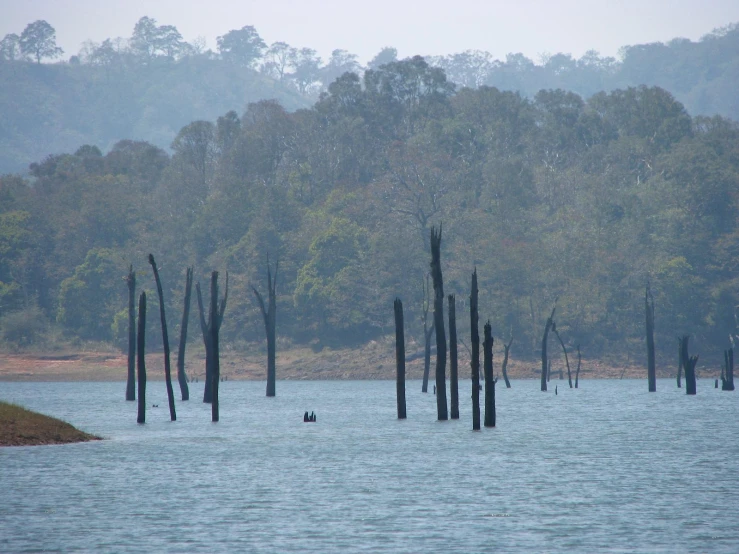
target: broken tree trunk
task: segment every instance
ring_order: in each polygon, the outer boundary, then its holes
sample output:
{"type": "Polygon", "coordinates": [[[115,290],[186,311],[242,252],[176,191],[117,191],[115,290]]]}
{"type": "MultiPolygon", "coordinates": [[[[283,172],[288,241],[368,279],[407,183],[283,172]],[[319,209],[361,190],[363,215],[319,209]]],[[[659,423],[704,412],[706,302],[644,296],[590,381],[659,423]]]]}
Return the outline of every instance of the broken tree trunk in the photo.
{"type": "Polygon", "coordinates": [[[189,318],[191,298],[193,274],[193,267],[188,267],[186,271],[186,281],[184,301],[183,314],[181,325],[180,339],[178,346],[177,371],[177,375],[183,401],[189,401],[189,390],[187,378],[184,367],[185,365],[185,355],[189,318]]]}
{"type": "MultiPolygon", "coordinates": [[[[206,372],[203,403],[212,403],[213,393],[213,369],[215,361],[214,355],[212,325],[214,324],[214,320],[211,316],[206,322],[204,311],[204,306],[201,293],[200,284],[196,283],[196,290],[199,312],[199,318],[206,354],[206,372]]],[[[221,301],[218,317],[215,319],[219,328],[222,323],[228,296],[228,273],[226,273],[226,282],[224,296],[221,301]]],[[[217,281],[217,272],[213,272],[217,281]]],[[[210,279],[213,280],[213,274],[210,279]]]]}
{"type": "Polygon", "coordinates": [[[678,360],[677,383],[677,388],[681,388],[681,378],[683,365],[682,352],[682,348],[679,336],[678,338],[678,360]]]}
{"type": "Polygon", "coordinates": [[[268,258],[267,265],[268,304],[266,308],[263,298],[256,288],[252,286],[252,289],[259,303],[264,322],[267,341],[267,376],[266,397],[275,397],[276,361],[276,283],[278,269],[278,262],[275,266],[274,279],[272,276],[268,258]]]}
{"type": "Polygon", "coordinates": [[[576,372],[575,387],[576,388],[578,388],[579,382],[579,375],[581,364],[581,358],[580,345],[577,345],[578,359],[578,363],[576,372]]]}
{"type": "Polygon", "coordinates": [[[722,381],[722,390],[729,391],[735,390],[733,379],[733,348],[724,351],[725,364],[721,379],[722,381]]]}
{"type": "Polygon", "coordinates": [[[423,323],[424,345],[424,369],[422,383],[422,393],[428,393],[428,384],[430,369],[431,347],[431,339],[435,330],[434,321],[428,328],[428,314],[430,306],[430,289],[429,282],[430,274],[426,274],[426,282],[422,281],[424,297],[423,302],[423,323]]]}
{"type": "Polygon", "coordinates": [[[152,254],[149,254],[148,261],[152,267],[155,279],[159,301],[161,326],[163,340],[164,356],[165,380],[171,421],[176,421],[176,416],[174,396],[171,378],[170,351],[165,313],[165,309],[162,286],[155,260],[152,254]]]}
{"type": "Polygon", "coordinates": [[[136,401],[136,395],[135,389],[136,385],[136,327],[135,292],[136,284],[135,273],[131,264],[129,268],[129,273],[125,279],[127,283],[128,291],[128,355],[126,401],[136,401]]]}
{"type": "Polygon", "coordinates": [[[547,345],[548,335],[553,323],[553,318],[556,308],[556,302],[549,317],[546,322],[545,329],[542,340],[541,349],[541,377],[540,390],[545,392],[547,389],[547,384],[550,366],[548,362],[547,353],[547,345]]]}
{"type": "Polygon", "coordinates": [[[478,294],[477,273],[475,268],[472,277],[471,284],[470,307],[471,343],[471,369],[472,391],[472,404],[473,430],[480,430],[480,411],[479,402],[480,380],[479,339],[478,316],[478,294]]]}
{"type": "Polygon", "coordinates": [[[141,424],[145,423],[145,415],[146,401],[145,397],[146,387],[145,347],[146,304],[146,295],[143,291],[140,296],[139,303],[138,336],[137,347],[138,393],[138,408],[137,423],[141,424]]]}
{"type": "Polygon", "coordinates": [[[556,323],[553,322],[552,326],[552,330],[555,334],[561,345],[565,356],[567,372],[568,378],[569,388],[573,388],[573,385],[571,377],[571,372],[569,364],[567,352],[563,341],[556,328],[556,323]]]}
{"type": "Polygon", "coordinates": [[[212,399],[211,405],[212,409],[212,422],[219,422],[219,387],[220,375],[219,352],[219,338],[220,320],[218,306],[218,272],[213,270],[211,278],[210,321],[209,329],[211,337],[212,361],[211,381],[212,399]]]}
{"type": "Polygon", "coordinates": [[[502,374],[507,388],[511,388],[509,379],[507,375],[507,365],[509,357],[509,352],[513,341],[513,337],[512,335],[508,344],[504,344],[504,359],[502,365],[502,374]]]}
{"type": "Polygon", "coordinates": [[[686,390],[686,394],[691,395],[696,395],[696,380],[695,369],[698,360],[698,356],[689,356],[688,347],[689,336],[685,335],[681,339],[680,343],[681,347],[684,370],[686,390]]]}
{"type": "Polygon", "coordinates": [[[492,336],[490,323],[488,320],[484,327],[483,358],[484,362],[485,390],[485,406],[484,427],[495,427],[495,406],[494,399],[495,385],[493,375],[493,350],[494,340],[492,336]]]}
{"type": "Polygon", "coordinates": [[[649,392],[656,392],[656,375],[655,356],[654,333],[654,303],[650,288],[649,282],[647,282],[645,294],[646,328],[646,336],[648,360],[648,388],[649,392]]]}
{"type": "Polygon", "coordinates": [[[448,413],[446,391],[445,377],[447,346],[444,326],[443,309],[444,300],[443,281],[440,260],[440,248],[442,236],[442,228],[440,224],[438,231],[432,226],[430,233],[431,253],[432,251],[431,271],[434,289],[434,324],[436,331],[436,343],[437,347],[436,358],[436,395],[438,420],[443,421],[448,419],[448,413]]]}
{"type": "Polygon", "coordinates": [[[451,419],[459,419],[458,381],[458,363],[457,340],[456,317],[455,295],[451,294],[448,298],[449,339],[450,357],[450,385],[451,407],[451,419]]]}
{"type": "Polygon", "coordinates": [[[396,298],[394,302],[395,327],[396,333],[396,392],[398,419],[406,419],[405,375],[405,355],[404,334],[403,307],[400,299],[396,298]]]}

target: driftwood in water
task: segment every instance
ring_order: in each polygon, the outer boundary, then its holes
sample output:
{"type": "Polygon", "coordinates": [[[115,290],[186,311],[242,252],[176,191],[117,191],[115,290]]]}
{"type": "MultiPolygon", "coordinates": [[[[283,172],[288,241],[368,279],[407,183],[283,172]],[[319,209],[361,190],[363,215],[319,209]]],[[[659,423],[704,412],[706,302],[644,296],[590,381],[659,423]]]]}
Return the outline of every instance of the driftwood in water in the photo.
{"type": "Polygon", "coordinates": [[[648,360],[648,388],[649,392],[656,392],[656,373],[655,356],[654,333],[654,303],[650,288],[649,282],[647,282],[645,294],[646,328],[646,337],[648,360]]]}
{"type": "Polygon", "coordinates": [[[437,347],[436,362],[436,388],[437,416],[439,421],[448,420],[448,414],[445,377],[447,346],[444,326],[443,307],[444,303],[443,280],[440,259],[440,248],[442,236],[442,229],[440,224],[438,231],[432,226],[430,233],[430,240],[432,257],[431,266],[431,272],[434,289],[434,324],[436,331],[436,343],[437,347]]]}
{"type": "Polygon", "coordinates": [[[152,254],[149,254],[148,261],[152,267],[155,279],[159,301],[161,326],[163,340],[164,356],[165,378],[171,421],[176,421],[175,403],[171,378],[170,351],[165,313],[165,309],[162,286],[155,260],[152,254]]]}
{"type": "Polygon", "coordinates": [[[189,390],[187,378],[184,367],[185,365],[185,355],[190,308],[193,276],[193,267],[188,267],[186,271],[186,278],[184,302],[183,313],[180,332],[180,338],[178,346],[177,369],[177,376],[181,392],[182,401],[189,401],[189,390]]]}
{"type": "Polygon", "coordinates": [[[546,322],[545,328],[541,345],[541,375],[540,390],[545,392],[547,389],[547,383],[549,379],[550,364],[548,363],[547,348],[548,335],[553,323],[553,318],[556,308],[556,299],[555,304],[549,317],[546,322]]]}
{"type": "Polygon", "coordinates": [[[722,371],[722,390],[729,391],[735,390],[734,381],[734,367],[733,348],[724,351],[725,365],[722,371]]]}
{"type": "MultiPolygon", "coordinates": [[[[567,372],[568,378],[569,388],[573,388],[573,385],[571,377],[571,372],[569,364],[567,351],[565,347],[564,343],[560,336],[556,327],[556,323],[553,321],[552,328],[552,332],[554,332],[562,347],[565,356],[567,372]]],[[[560,374],[561,376],[561,369],[560,374]]]]}
{"type": "Polygon", "coordinates": [[[578,388],[579,382],[579,375],[581,364],[581,358],[580,345],[577,345],[578,359],[578,363],[576,372],[575,387],[576,388],[578,388]]]}
{"type": "Polygon", "coordinates": [[[262,296],[253,285],[252,289],[258,301],[263,317],[267,342],[267,376],[266,397],[275,397],[276,363],[276,283],[278,271],[278,263],[275,264],[275,270],[274,277],[272,276],[268,258],[267,266],[268,303],[266,307],[262,296]]]}
{"type": "Polygon", "coordinates": [[[146,387],[145,345],[146,307],[146,293],[142,292],[139,300],[137,353],[138,387],[138,408],[137,423],[141,424],[145,423],[145,415],[146,401],[145,397],[146,387]]]}
{"type": "Polygon", "coordinates": [[[451,294],[448,298],[449,339],[450,359],[450,385],[451,407],[451,419],[459,419],[458,381],[458,363],[457,340],[456,317],[455,295],[451,294]]]}
{"type": "Polygon", "coordinates": [[[403,308],[401,300],[397,297],[394,302],[395,329],[396,333],[396,394],[398,419],[406,419],[405,375],[405,354],[404,331],[403,308]]]}
{"type": "MultiPolygon", "coordinates": [[[[212,342],[212,328],[214,320],[211,316],[206,322],[201,290],[199,282],[196,285],[196,295],[198,303],[199,313],[199,320],[203,338],[206,354],[206,370],[203,401],[205,403],[212,403],[213,394],[212,390],[213,384],[213,370],[214,360],[212,342]]],[[[227,272],[225,291],[220,307],[218,311],[218,315],[215,319],[219,328],[222,323],[227,301],[228,293],[228,274],[227,272]]],[[[217,280],[217,272],[213,272],[216,280],[217,280]]],[[[213,274],[210,279],[213,281],[213,274]]]]}
{"type": "Polygon", "coordinates": [[[430,370],[431,348],[431,338],[435,331],[434,320],[429,328],[428,323],[428,317],[430,306],[430,288],[429,284],[430,274],[427,274],[425,281],[422,281],[423,293],[423,326],[424,348],[424,369],[422,383],[422,393],[428,393],[428,383],[430,370]]]}
{"type": "Polygon", "coordinates": [[[513,335],[508,344],[504,344],[504,357],[502,365],[502,374],[505,382],[506,388],[511,388],[511,384],[507,375],[507,365],[509,357],[510,348],[512,344],[513,340],[513,335]]]}
{"type": "Polygon", "coordinates": [[[680,340],[680,344],[682,355],[684,374],[685,376],[686,394],[691,395],[696,395],[696,380],[695,369],[698,360],[698,356],[689,356],[688,347],[689,336],[685,335],[680,340]]]}
{"type": "Polygon", "coordinates": [[[125,279],[127,283],[128,291],[128,353],[126,401],[136,401],[136,396],[135,388],[136,386],[136,323],[135,296],[136,280],[132,265],[130,265],[128,274],[125,279]]]}
{"type": "Polygon", "coordinates": [[[480,430],[480,411],[479,402],[480,380],[479,332],[478,323],[478,294],[477,273],[475,268],[471,281],[470,308],[471,348],[471,369],[472,391],[472,406],[473,430],[480,430]]]}
{"type": "Polygon", "coordinates": [[[494,341],[489,320],[484,327],[483,357],[484,363],[485,387],[485,406],[484,427],[495,427],[495,381],[493,377],[493,349],[494,341]]]}

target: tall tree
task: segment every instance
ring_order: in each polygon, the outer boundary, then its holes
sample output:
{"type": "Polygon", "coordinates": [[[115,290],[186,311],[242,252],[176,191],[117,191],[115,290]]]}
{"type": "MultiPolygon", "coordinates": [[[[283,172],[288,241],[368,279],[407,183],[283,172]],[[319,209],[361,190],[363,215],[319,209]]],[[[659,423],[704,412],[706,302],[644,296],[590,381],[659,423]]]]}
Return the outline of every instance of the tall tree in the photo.
{"type": "Polygon", "coordinates": [[[252,67],[261,56],[267,45],[260,36],[254,26],[249,25],[237,30],[232,30],[222,36],[217,37],[217,43],[218,49],[223,59],[229,62],[242,67],[252,67]]]}
{"type": "Polygon", "coordinates": [[[432,257],[431,266],[431,271],[434,289],[434,323],[436,331],[436,343],[437,347],[436,360],[436,392],[438,420],[443,421],[448,419],[445,376],[447,349],[444,321],[443,306],[444,302],[443,281],[440,258],[440,250],[442,234],[442,228],[440,224],[438,231],[432,226],[430,233],[430,240],[432,257]]]}
{"type": "Polygon", "coordinates": [[[153,255],[149,254],[148,259],[154,274],[159,301],[160,309],[160,315],[164,353],[164,358],[165,378],[171,421],[176,421],[176,414],[174,396],[171,375],[170,350],[165,312],[165,304],[163,296],[163,290],[157,266],[153,255]]]}
{"type": "Polygon", "coordinates": [[[136,347],[135,296],[136,280],[134,273],[132,263],[129,268],[129,272],[125,279],[127,284],[128,292],[128,366],[126,396],[126,401],[132,401],[136,400],[135,383],[136,378],[135,373],[136,347]]]}
{"type": "Polygon", "coordinates": [[[275,272],[273,278],[268,258],[267,266],[268,303],[266,307],[263,297],[253,285],[252,289],[259,303],[264,322],[267,344],[268,355],[267,358],[267,379],[266,396],[271,397],[275,396],[276,362],[276,284],[278,269],[278,263],[275,264],[275,272]]]}
{"type": "Polygon", "coordinates": [[[193,277],[193,267],[188,267],[186,271],[186,279],[184,301],[183,314],[180,331],[180,338],[178,346],[177,371],[177,375],[183,401],[189,400],[189,393],[188,380],[185,371],[185,355],[190,308],[193,277]]]}
{"type": "Polygon", "coordinates": [[[33,57],[39,65],[42,59],[47,58],[56,58],[60,56],[64,53],[63,49],[56,45],[56,33],[54,28],[47,22],[43,20],[38,20],[28,24],[22,33],[19,40],[20,50],[23,55],[33,57]]]}
{"type": "Polygon", "coordinates": [[[0,42],[0,60],[15,61],[19,59],[22,53],[20,47],[20,37],[14,33],[6,34],[0,42]]]}

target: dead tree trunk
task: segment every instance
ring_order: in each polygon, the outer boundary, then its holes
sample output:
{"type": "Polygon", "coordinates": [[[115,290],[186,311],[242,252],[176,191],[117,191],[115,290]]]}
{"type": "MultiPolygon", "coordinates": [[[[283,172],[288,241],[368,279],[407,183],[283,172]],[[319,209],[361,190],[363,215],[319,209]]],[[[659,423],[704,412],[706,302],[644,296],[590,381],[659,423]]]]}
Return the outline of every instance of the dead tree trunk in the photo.
{"type": "Polygon", "coordinates": [[[681,347],[685,378],[686,390],[686,394],[691,395],[696,395],[696,380],[695,369],[698,360],[698,356],[689,356],[688,347],[689,336],[686,335],[681,338],[681,347]]]}
{"type": "Polygon", "coordinates": [[[552,332],[554,332],[562,347],[566,362],[566,366],[568,377],[569,388],[573,388],[573,385],[571,377],[571,372],[569,364],[567,352],[563,341],[556,328],[556,324],[557,323],[553,322],[552,327],[552,332]]]}
{"type": "Polygon", "coordinates": [[[477,273],[475,268],[471,281],[470,310],[471,340],[471,369],[472,391],[472,406],[473,430],[480,431],[480,411],[479,402],[480,380],[479,332],[478,323],[478,292],[477,273]]]}
{"type": "Polygon", "coordinates": [[[212,359],[211,385],[212,393],[212,422],[219,422],[219,387],[220,375],[219,352],[219,330],[222,319],[218,309],[218,272],[213,270],[211,278],[210,321],[209,329],[211,337],[212,359]]]}
{"type": "Polygon", "coordinates": [[[683,365],[682,350],[681,342],[678,336],[678,360],[677,383],[677,388],[681,388],[681,378],[683,365]]]}
{"type": "Polygon", "coordinates": [[[581,358],[580,345],[577,346],[578,358],[578,363],[576,373],[575,388],[578,388],[579,382],[579,375],[581,364],[581,358]]]}
{"type": "Polygon", "coordinates": [[[495,427],[495,410],[494,397],[495,385],[493,375],[493,350],[494,340],[492,336],[490,322],[488,321],[484,327],[483,357],[484,363],[485,387],[485,406],[484,427],[495,427]]]}
{"type": "Polygon", "coordinates": [[[438,231],[432,226],[430,234],[431,250],[432,254],[431,271],[434,289],[434,324],[436,331],[436,343],[437,347],[436,358],[436,395],[438,420],[443,421],[448,419],[445,377],[447,346],[444,326],[443,309],[444,300],[443,281],[440,260],[440,249],[442,234],[441,224],[438,231]]]}
{"type": "MultiPolygon", "coordinates": [[[[226,273],[226,282],[224,296],[221,301],[220,308],[217,312],[218,316],[214,319],[210,316],[208,321],[205,320],[204,308],[201,291],[199,282],[196,285],[196,293],[198,302],[199,314],[199,319],[206,352],[206,373],[203,402],[206,403],[212,403],[213,399],[213,385],[214,381],[213,376],[216,361],[215,358],[216,352],[213,345],[213,333],[212,328],[215,323],[219,328],[222,323],[227,302],[228,292],[228,273],[226,273]]],[[[216,290],[217,288],[217,282],[218,272],[213,272],[211,279],[211,289],[213,286],[213,280],[216,279],[216,290]]]]}
{"type": "Polygon", "coordinates": [[[448,295],[449,338],[450,358],[450,384],[451,406],[451,419],[459,419],[458,379],[458,363],[457,340],[455,295],[448,295]]]}
{"type": "Polygon", "coordinates": [[[725,368],[722,372],[722,390],[729,391],[735,390],[733,379],[733,348],[724,351],[725,364],[725,368]]]}
{"type": "Polygon", "coordinates": [[[251,287],[259,303],[264,322],[267,341],[267,376],[266,397],[275,397],[276,361],[276,283],[278,269],[278,262],[275,266],[274,279],[271,274],[271,270],[268,259],[267,262],[268,306],[266,307],[262,297],[255,287],[251,287]]]}
{"type": "Polygon", "coordinates": [[[163,291],[159,274],[153,255],[149,253],[148,261],[152,267],[155,278],[160,308],[160,315],[164,353],[165,380],[171,421],[176,421],[176,416],[174,396],[171,378],[170,351],[165,313],[165,308],[163,295],[163,291]]]}
{"type": "Polygon", "coordinates": [[[507,365],[509,357],[509,352],[513,341],[513,337],[512,335],[508,344],[504,344],[504,359],[502,365],[502,374],[507,388],[511,388],[509,379],[507,375],[507,365]]]}
{"type": "Polygon", "coordinates": [[[656,375],[655,356],[654,333],[654,303],[649,284],[648,282],[646,286],[645,297],[646,325],[646,336],[648,360],[648,388],[649,392],[656,392],[656,375]]]}
{"type": "Polygon", "coordinates": [[[142,291],[139,301],[139,309],[138,330],[137,351],[138,357],[137,361],[138,379],[138,410],[137,423],[141,424],[145,423],[145,415],[146,401],[145,397],[146,389],[145,343],[146,309],[146,294],[142,291]]]}
{"type": "Polygon", "coordinates": [[[549,373],[549,369],[550,367],[548,363],[547,352],[547,348],[548,334],[553,324],[553,318],[556,308],[556,300],[555,305],[552,310],[551,314],[546,322],[545,329],[542,340],[541,351],[541,361],[542,365],[541,372],[541,377],[540,390],[545,392],[547,389],[547,384],[549,373]]]}
{"type": "Polygon", "coordinates": [[[405,353],[404,334],[403,307],[400,299],[396,298],[394,302],[395,327],[396,333],[396,392],[398,419],[406,419],[405,375],[405,353]]]}
{"type": "Polygon", "coordinates": [[[132,265],[130,265],[128,274],[125,279],[127,283],[128,291],[128,355],[126,401],[136,401],[136,393],[135,389],[136,385],[136,325],[135,296],[136,280],[132,265]]]}
{"type": "Polygon", "coordinates": [[[425,282],[422,281],[424,295],[423,306],[423,323],[424,345],[424,370],[422,384],[422,393],[428,393],[428,384],[430,369],[431,347],[431,339],[435,329],[434,321],[431,322],[431,327],[428,327],[428,314],[430,306],[430,290],[429,281],[430,275],[427,273],[425,282]]]}
{"type": "Polygon", "coordinates": [[[189,390],[187,377],[185,373],[185,355],[190,308],[193,276],[193,268],[189,267],[186,271],[186,281],[184,301],[183,316],[181,324],[181,329],[180,338],[178,346],[177,371],[177,375],[183,401],[189,401],[189,390]]]}

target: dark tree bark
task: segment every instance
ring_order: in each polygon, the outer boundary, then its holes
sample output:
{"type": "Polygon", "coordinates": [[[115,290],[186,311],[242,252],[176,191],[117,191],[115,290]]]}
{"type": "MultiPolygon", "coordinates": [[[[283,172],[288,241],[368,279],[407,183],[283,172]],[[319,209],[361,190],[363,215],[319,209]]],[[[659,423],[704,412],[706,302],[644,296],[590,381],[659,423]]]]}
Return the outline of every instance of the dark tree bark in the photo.
{"type": "Polygon", "coordinates": [[[681,380],[683,364],[682,351],[682,347],[679,336],[678,338],[678,360],[677,383],[677,388],[681,388],[681,380]]]}
{"type": "Polygon", "coordinates": [[[422,280],[423,292],[424,290],[423,313],[424,354],[424,370],[422,384],[422,393],[428,393],[428,383],[430,370],[431,348],[431,339],[435,331],[435,326],[433,320],[430,327],[428,327],[428,316],[430,305],[430,297],[429,274],[427,274],[425,282],[422,280]]]}
{"type": "Polygon", "coordinates": [[[255,287],[251,287],[259,303],[264,322],[267,341],[267,378],[266,397],[275,397],[276,361],[276,283],[278,269],[278,265],[276,262],[274,278],[272,277],[268,259],[267,275],[268,295],[268,306],[266,307],[262,297],[255,287]]]}
{"type": "Polygon", "coordinates": [[[395,327],[396,333],[396,392],[398,419],[406,419],[405,375],[405,355],[404,332],[403,310],[402,301],[397,297],[394,302],[395,327]]]}
{"type": "Polygon", "coordinates": [[[552,332],[554,332],[562,347],[566,362],[566,366],[568,378],[569,388],[573,388],[573,385],[571,377],[571,372],[568,359],[568,355],[563,341],[556,328],[556,324],[557,323],[553,322],[552,327],[552,332]]]}
{"type": "Polygon", "coordinates": [[[183,316],[181,324],[181,329],[180,338],[178,346],[177,371],[177,375],[183,401],[189,401],[189,389],[184,367],[185,365],[185,355],[190,308],[193,276],[193,268],[189,267],[186,272],[186,281],[184,301],[183,316]]]}
{"type": "Polygon", "coordinates": [[[450,385],[451,407],[451,419],[459,419],[458,379],[458,362],[457,341],[456,316],[455,295],[448,295],[448,314],[449,324],[450,372],[450,385]]]}
{"type": "Polygon", "coordinates": [[[541,380],[540,387],[541,391],[547,391],[547,385],[550,367],[548,362],[547,353],[547,348],[548,334],[553,324],[553,318],[556,308],[556,300],[555,305],[552,310],[551,314],[546,322],[545,329],[542,340],[541,353],[541,360],[542,364],[541,375],[541,380]]]}
{"type": "MultiPolygon", "coordinates": [[[[215,353],[212,341],[213,337],[212,327],[215,321],[219,328],[222,323],[228,296],[228,273],[226,273],[226,282],[224,296],[221,302],[218,312],[218,316],[214,320],[210,315],[208,321],[205,319],[204,306],[199,282],[195,285],[199,311],[199,318],[206,354],[206,373],[203,402],[206,403],[212,403],[213,399],[213,385],[214,381],[213,376],[215,360],[215,353]]],[[[210,280],[213,281],[213,273],[217,282],[218,272],[213,272],[210,280]]]]}
{"type": "Polygon", "coordinates": [[[213,270],[211,278],[211,287],[210,316],[209,318],[210,322],[209,329],[211,337],[212,359],[212,371],[211,375],[212,385],[212,401],[211,405],[212,409],[212,422],[219,422],[219,389],[220,375],[219,352],[219,331],[222,318],[218,309],[218,272],[213,270]]]}
{"type": "Polygon", "coordinates": [[[722,379],[722,390],[729,391],[735,390],[733,378],[733,371],[734,367],[733,356],[733,348],[724,351],[725,364],[724,369],[722,372],[721,381],[722,379]]]}
{"type": "Polygon", "coordinates": [[[436,331],[436,343],[437,347],[436,360],[436,396],[438,421],[448,420],[448,413],[446,393],[445,375],[447,348],[443,314],[444,295],[443,288],[443,279],[440,260],[440,249],[442,234],[441,224],[438,231],[432,226],[430,233],[431,253],[432,251],[431,271],[434,288],[434,324],[436,331]]]}
{"type": "Polygon", "coordinates": [[[581,358],[580,345],[577,346],[578,358],[578,363],[576,372],[575,387],[576,388],[578,388],[579,382],[579,375],[581,364],[581,358]]]}
{"type": "Polygon", "coordinates": [[[686,394],[691,395],[696,395],[696,380],[695,369],[698,360],[698,356],[689,356],[688,347],[689,336],[686,335],[681,338],[681,347],[683,363],[683,367],[685,376],[686,394]]]}
{"type": "Polygon", "coordinates": [[[136,401],[136,393],[135,389],[136,385],[136,321],[135,298],[136,279],[132,264],[130,265],[128,274],[125,279],[127,283],[128,291],[128,364],[126,396],[127,401],[136,401]]]}
{"type": "Polygon", "coordinates": [[[137,423],[141,424],[145,423],[145,415],[146,401],[145,397],[146,389],[145,343],[146,309],[146,295],[143,291],[140,296],[139,303],[138,335],[137,346],[138,360],[137,358],[138,380],[138,410],[137,423]]]}
{"type": "Polygon", "coordinates": [[[649,392],[656,392],[656,375],[655,356],[654,333],[654,303],[649,284],[648,282],[646,286],[645,297],[646,325],[646,336],[648,360],[648,388],[649,392]]]}
{"type": "Polygon", "coordinates": [[[171,421],[176,421],[176,416],[174,396],[171,378],[170,351],[165,313],[165,309],[162,286],[155,260],[152,254],[149,254],[148,261],[152,267],[155,278],[160,308],[160,315],[164,353],[165,380],[171,421]]]}
{"type": "Polygon", "coordinates": [[[502,365],[502,374],[505,382],[506,388],[511,388],[510,382],[507,373],[507,365],[509,357],[509,353],[513,340],[513,335],[508,344],[504,344],[504,359],[502,365]]]}
{"type": "Polygon", "coordinates": [[[485,389],[485,408],[484,427],[495,427],[495,384],[493,376],[493,350],[494,340],[492,336],[490,322],[488,321],[484,327],[483,357],[484,361],[485,389]]]}
{"type": "Polygon", "coordinates": [[[471,340],[471,369],[472,391],[472,406],[473,430],[480,431],[480,409],[479,402],[480,380],[479,332],[478,321],[478,290],[477,273],[475,268],[471,281],[470,310],[471,340]]]}

